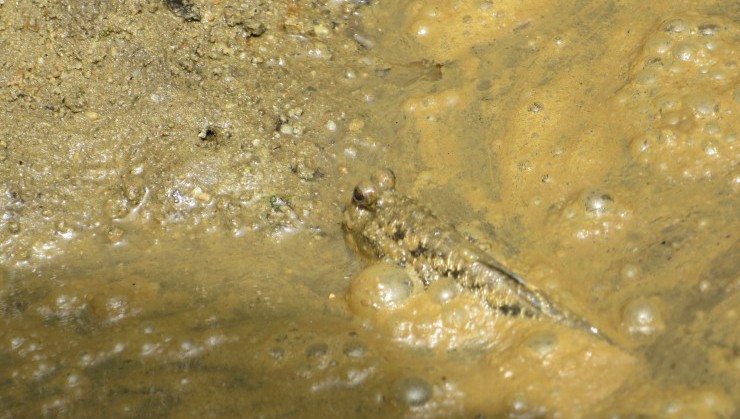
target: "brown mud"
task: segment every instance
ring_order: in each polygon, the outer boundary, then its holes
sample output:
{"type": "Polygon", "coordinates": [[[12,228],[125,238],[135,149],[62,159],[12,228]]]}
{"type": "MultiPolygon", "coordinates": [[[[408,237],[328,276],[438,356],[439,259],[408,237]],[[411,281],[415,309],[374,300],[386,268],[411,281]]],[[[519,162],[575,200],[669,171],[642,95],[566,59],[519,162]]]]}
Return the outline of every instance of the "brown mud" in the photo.
{"type": "Polygon", "coordinates": [[[734,417],[740,397],[739,263],[738,72],[739,10],[735,2],[377,1],[48,1],[0,0],[0,365],[0,417],[515,417],[734,417]],[[496,316],[472,296],[443,281],[424,291],[404,269],[366,263],[345,244],[341,211],[354,185],[378,167],[394,168],[399,191],[427,205],[549,296],[598,325],[615,343],[545,322],[496,316]]]}

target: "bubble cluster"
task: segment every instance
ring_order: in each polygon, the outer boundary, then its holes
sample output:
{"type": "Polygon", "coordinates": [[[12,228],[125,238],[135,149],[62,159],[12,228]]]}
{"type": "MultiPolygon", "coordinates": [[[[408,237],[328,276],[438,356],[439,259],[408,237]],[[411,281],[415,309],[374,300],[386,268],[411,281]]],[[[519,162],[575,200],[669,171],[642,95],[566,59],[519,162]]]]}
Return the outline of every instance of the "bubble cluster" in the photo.
{"type": "Polygon", "coordinates": [[[422,290],[421,284],[417,287],[418,291],[409,296],[401,305],[380,307],[371,311],[356,312],[361,319],[369,320],[371,324],[398,344],[423,350],[438,349],[451,351],[460,349],[483,350],[493,346],[504,336],[490,331],[509,327],[508,319],[498,316],[491,310],[474,294],[460,291],[459,286],[451,281],[439,280],[439,285],[435,280],[427,290],[422,290]]]}
{"type": "MultiPolygon", "coordinates": [[[[494,39],[521,25],[534,19],[542,8],[527,7],[527,3],[517,2],[399,2],[397,6],[386,6],[390,13],[397,14],[403,19],[401,23],[401,34],[405,37],[412,39],[423,46],[423,51],[433,59],[439,61],[449,60],[465,52],[472,39],[494,39]]],[[[393,36],[394,46],[398,48],[398,36],[393,36]]]]}
{"type": "Polygon", "coordinates": [[[599,189],[590,189],[576,193],[565,201],[551,207],[548,222],[549,226],[560,231],[570,231],[573,237],[581,240],[605,236],[623,231],[627,222],[631,219],[632,210],[616,196],[609,192],[599,189]]]}
{"type": "Polygon", "coordinates": [[[359,386],[373,376],[378,367],[378,360],[371,353],[366,342],[352,331],[350,339],[322,336],[312,333],[306,333],[297,328],[292,328],[288,331],[281,331],[268,341],[273,340],[277,345],[266,347],[263,353],[276,367],[293,371],[300,377],[307,380],[312,391],[326,391],[339,388],[345,388],[359,386]]]}
{"type": "MultiPolygon", "coordinates": [[[[370,266],[353,278],[347,298],[351,310],[362,320],[375,327],[394,341],[400,344],[421,349],[444,348],[451,350],[461,348],[477,348],[488,347],[499,339],[498,335],[490,333],[501,319],[484,304],[476,295],[462,291],[460,285],[448,278],[440,278],[432,282],[428,288],[424,289],[423,284],[406,270],[386,263],[378,263],[370,266]]],[[[344,350],[347,357],[362,353],[362,349],[348,346],[344,350]]]]}
{"type": "Polygon", "coordinates": [[[630,98],[625,100],[627,104],[648,117],[648,128],[630,142],[630,152],[635,159],[670,179],[719,177],[731,172],[736,165],[736,115],[738,111],[737,88],[737,47],[738,25],[731,20],[721,16],[688,15],[666,20],[648,37],[641,52],[632,65],[631,78],[625,89],[630,98]]]}

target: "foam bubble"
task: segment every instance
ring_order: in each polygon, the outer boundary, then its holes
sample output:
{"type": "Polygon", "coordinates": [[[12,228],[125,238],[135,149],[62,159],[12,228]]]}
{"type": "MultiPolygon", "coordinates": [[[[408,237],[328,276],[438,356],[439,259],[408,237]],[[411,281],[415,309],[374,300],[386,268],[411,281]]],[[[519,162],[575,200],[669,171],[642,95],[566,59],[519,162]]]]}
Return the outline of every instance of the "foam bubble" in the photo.
{"type": "Polygon", "coordinates": [[[643,298],[637,298],[626,304],[623,310],[622,318],[622,322],[624,326],[631,335],[635,335],[650,336],[662,332],[665,327],[660,306],[654,301],[643,298]]]}
{"type": "Polygon", "coordinates": [[[393,310],[403,304],[412,294],[414,290],[414,284],[408,273],[404,269],[385,263],[380,263],[369,266],[353,278],[350,286],[349,297],[350,308],[357,314],[365,314],[379,310],[393,310]]]}
{"type": "Polygon", "coordinates": [[[416,407],[425,405],[433,396],[433,388],[425,379],[418,377],[412,376],[408,377],[402,378],[395,382],[392,389],[394,400],[399,404],[411,407],[416,407]]]}

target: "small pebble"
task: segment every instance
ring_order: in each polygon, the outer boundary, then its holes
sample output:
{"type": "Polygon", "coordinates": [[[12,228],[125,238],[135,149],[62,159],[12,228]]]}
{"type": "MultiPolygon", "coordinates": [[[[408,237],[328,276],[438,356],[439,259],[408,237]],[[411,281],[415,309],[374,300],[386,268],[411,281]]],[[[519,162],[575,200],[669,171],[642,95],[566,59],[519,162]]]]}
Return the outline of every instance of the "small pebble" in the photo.
{"type": "Polygon", "coordinates": [[[279,131],[282,134],[288,135],[293,133],[293,129],[292,125],[285,123],[281,124],[279,131]]]}
{"type": "Polygon", "coordinates": [[[542,103],[538,102],[534,102],[533,104],[528,107],[528,111],[531,112],[536,113],[541,111],[544,109],[544,105],[542,103]]]}
{"type": "Polygon", "coordinates": [[[317,24],[313,26],[313,30],[316,35],[319,36],[326,36],[330,33],[328,28],[325,26],[321,24],[317,24]]]}
{"type": "Polygon", "coordinates": [[[349,127],[350,131],[354,132],[358,132],[362,130],[363,129],[365,124],[363,120],[359,119],[355,119],[350,122],[349,127]]]}
{"type": "Polygon", "coordinates": [[[106,236],[111,243],[119,243],[124,240],[125,232],[120,228],[115,226],[111,226],[106,229],[106,236]]]}
{"type": "Polygon", "coordinates": [[[12,234],[15,235],[20,233],[21,229],[20,223],[13,221],[9,222],[8,221],[7,227],[8,231],[12,234]]]}

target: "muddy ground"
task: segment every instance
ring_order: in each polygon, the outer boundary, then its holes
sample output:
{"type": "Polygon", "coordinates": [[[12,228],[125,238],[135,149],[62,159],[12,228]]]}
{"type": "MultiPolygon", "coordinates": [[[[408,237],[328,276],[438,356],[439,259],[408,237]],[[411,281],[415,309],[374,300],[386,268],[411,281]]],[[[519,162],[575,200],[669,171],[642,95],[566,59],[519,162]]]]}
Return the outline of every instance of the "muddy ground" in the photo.
{"type": "Polygon", "coordinates": [[[734,417],[740,398],[738,196],[738,47],[740,11],[734,2],[623,2],[279,1],[0,1],[0,417],[252,417],[734,417]],[[603,330],[609,341],[545,322],[496,315],[465,291],[441,302],[431,287],[395,304],[357,305],[359,292],[382,301],[366,283],[379,269],[345,244],[341,212],[355,184],[379,167],[392,167],[400,190],[427,205],[529,281],[603,330]]]}

